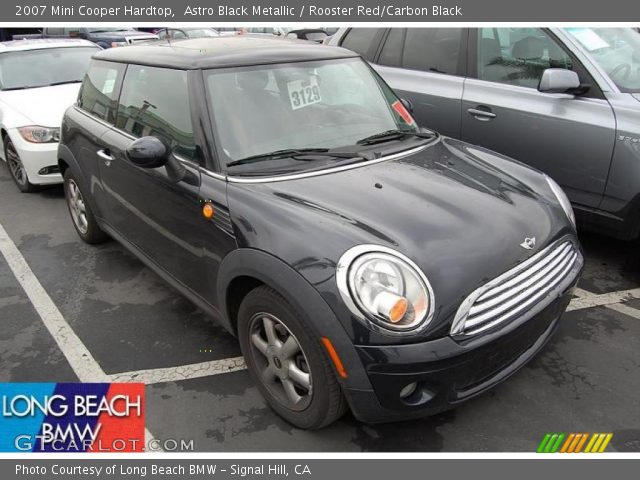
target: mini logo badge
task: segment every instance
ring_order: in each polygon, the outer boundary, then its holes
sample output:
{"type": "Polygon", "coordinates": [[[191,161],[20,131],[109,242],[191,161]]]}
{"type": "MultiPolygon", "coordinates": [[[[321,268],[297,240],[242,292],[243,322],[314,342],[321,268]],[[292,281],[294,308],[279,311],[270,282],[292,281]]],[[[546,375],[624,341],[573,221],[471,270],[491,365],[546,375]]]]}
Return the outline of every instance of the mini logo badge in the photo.
{"type": "Polygon", "coordinates": [[[526,237],[522,243],[519,245],[525,249],[530,250],[534,248],[536,243],[536,238],[534,237],[526,237]]]}

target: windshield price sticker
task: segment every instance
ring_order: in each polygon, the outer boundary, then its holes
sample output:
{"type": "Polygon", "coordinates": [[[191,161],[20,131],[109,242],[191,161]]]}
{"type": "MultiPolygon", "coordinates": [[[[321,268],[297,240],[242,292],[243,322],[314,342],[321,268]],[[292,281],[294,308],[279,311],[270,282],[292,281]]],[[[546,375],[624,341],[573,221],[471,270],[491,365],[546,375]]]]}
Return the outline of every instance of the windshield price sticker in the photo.
{"type": "Polygon", "coordinates": [[[310,77],[308,81],[298,80],[287,83],[289,97],[292,109],[295,110],[317,103],[321,102],[321,95],[316,77],[310,77]]]}

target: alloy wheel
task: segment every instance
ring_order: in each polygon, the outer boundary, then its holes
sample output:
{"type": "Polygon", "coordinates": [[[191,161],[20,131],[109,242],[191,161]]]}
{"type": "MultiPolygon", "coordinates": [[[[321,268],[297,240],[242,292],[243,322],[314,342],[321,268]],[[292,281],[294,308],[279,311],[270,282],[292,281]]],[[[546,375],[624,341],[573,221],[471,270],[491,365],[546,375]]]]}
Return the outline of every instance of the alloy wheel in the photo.
{"type": "Polygon", "coordinates": [[[73,179],[69,179],[67,185],[67,200],[72,218],[76,227],[83,235],[87,233],[88,229],[88,225],[86,207],[83,197],[76,183],[73,179]]]}
{"type": "Polygon", "coordinates": [[[17,183],[22,186],[27,185],[28,181],[28,177],[21,160],[13,144],[8,142],[6,150],[6,159],[10,170],[12,175],[17,183]]]}
{"type": "Polygon", "coordinates": [[[311,402],[313,394],[313,387],[309,364],[300,344],[296,338],[286,326],[276,317],[267,313],[257,313],[250,319],[250,342],[253,356],[262,382],[273,396],[284,406],[293,411],[300,411],[306,409],[311,402]]]}

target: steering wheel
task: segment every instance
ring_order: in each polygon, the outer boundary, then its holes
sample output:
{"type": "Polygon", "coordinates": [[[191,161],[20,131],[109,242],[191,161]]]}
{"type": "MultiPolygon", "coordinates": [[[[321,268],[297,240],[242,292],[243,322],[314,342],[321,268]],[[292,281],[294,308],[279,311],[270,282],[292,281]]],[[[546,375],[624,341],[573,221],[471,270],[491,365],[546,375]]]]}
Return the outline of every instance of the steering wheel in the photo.
{"type": "Polygon", "coordinates": [[[609,76],[613,78],[621,75],[620,79],[626,80],[628,79],[632,69],[630,64],[626,63],[621,63],[615,67],[609,72],[609,76]]]}

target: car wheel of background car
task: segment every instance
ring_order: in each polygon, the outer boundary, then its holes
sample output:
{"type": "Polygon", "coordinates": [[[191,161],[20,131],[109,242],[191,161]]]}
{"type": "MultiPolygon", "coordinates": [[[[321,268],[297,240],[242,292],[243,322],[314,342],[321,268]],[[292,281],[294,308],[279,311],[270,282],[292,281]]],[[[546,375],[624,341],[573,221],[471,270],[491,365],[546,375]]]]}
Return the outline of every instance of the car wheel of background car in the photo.
{"type": "Polygon", "coordinates": [[[39,187],[29,182],[28,176],[23,164],[11,140],[10,140],[8,136],[5,139],[5,157],[10,174],[20,191],[27,193],[35,192],[39,187]]]}
{"type": "Polygon", "coordinates": [[[103,242],[108,239],[107,234],[101,230],[93,214],[89,205],[85,200],[84,196],[79,186],[70,169],[64,173],[64,188],[66,201],[73,223],[75,229],[82,240],[89,244],[97,244],[103,242]]]}
{"type": "Polygon", "coordinates": [[[269,404],[283,418],[298,427],[306,429],[317,429],[332,423],[343,415],[347,406],[331,364],[321,347],[321,343],[304,323],[304,316],[275,291],[269,287],[263,286],[255,289],[246,296],[240,307],[238,317],[238,328],[241,347],[250,375],[269,404]]]}

